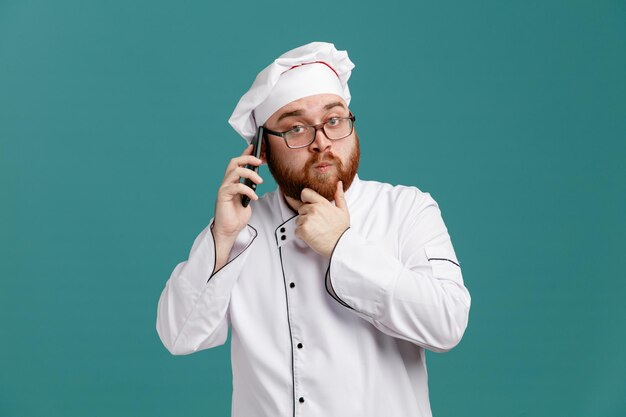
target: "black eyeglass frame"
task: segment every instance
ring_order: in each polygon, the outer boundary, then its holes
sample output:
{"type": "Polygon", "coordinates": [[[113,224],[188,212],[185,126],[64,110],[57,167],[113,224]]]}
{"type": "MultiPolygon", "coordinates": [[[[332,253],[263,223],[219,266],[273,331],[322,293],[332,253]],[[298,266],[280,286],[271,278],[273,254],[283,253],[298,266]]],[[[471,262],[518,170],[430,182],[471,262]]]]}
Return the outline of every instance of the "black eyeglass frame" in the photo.
{"type": "Polygon", "coordinates": [[[279,132],[273,131],[264,126],[263,127],[263,135],[272,134],[270,135],[282,137],[285,142],[286,146],[291,149],[299,149],[307,147],[312,144],[315,140],[316,135],[318,130],[322,130],[327,139],[332,141],[336,141],[344,139],[352,134],[354,130],[354,126],[356,118],[352,112],[350,112],[348,117],[334,117],[324,122],[318,124],[312,125],[301,125],[301,127],[313,127],[315,131],[311,141],[305,145],[297,146],[290,146],[286,139],[285,134],[292,130],[293,128],[283,132],[279,132]],[[347,135],[340,138],[334,139],[329,138],[327,133],[324,128],[324,127],[331,119],[351,120],[351,131],[347,135]]]}

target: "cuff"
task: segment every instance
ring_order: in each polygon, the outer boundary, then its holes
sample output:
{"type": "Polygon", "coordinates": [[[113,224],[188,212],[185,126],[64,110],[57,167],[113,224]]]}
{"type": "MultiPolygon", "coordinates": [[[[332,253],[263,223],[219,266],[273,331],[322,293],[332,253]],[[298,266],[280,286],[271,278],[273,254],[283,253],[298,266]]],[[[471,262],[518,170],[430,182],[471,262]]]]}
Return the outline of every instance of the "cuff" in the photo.
{"type": "Polygon", "coordinates": [[[326,288],[330,295],[341,304],[373,319],[379,318],[383,302],[391,290],[395,276],[402,270],[402,266],[397,259],[388,254],[379,246],[367,241],[352,229],[348,229],[340,238],[332,253],[326,277],[326,288]]]}
{"type": "Polygon", "coordinates": [[[216,252],[216,246],[213,234],[212,235],[213,223],[211,220],[210,227],[211,232],[207,234],[210,236],[210,240],[209,244],[212,248],[213,252],[213,272],[208,279],[207,283],[215,276],[224,270],[244,252],[252,243],[257,236],[257,230],[248,224],[238,234],[229,254],[228,260],[221,269],[215,272],[216,252]]]}

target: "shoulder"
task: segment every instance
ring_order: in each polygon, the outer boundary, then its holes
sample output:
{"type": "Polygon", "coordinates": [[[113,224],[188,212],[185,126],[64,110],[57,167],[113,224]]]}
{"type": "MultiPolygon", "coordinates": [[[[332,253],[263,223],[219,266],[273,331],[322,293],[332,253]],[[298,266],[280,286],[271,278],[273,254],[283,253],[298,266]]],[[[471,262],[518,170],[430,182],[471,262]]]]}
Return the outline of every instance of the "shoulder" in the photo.
{"type": "Polygon", "coordinates": [[[421,190],[415,186],[397,185],[375,181],[359,179],[355,191],[355,203],[359,205],[372,206],[376,206],[383,205],[394,211],[414,210],[420,207],[437,204],[430,194],[421,190]]]}
{"type": "Polygon", "coordinates": [[[355,222],[362,230],[381,224],[383,225],[383,235],[390,235],[397,236],[399,242],[403,242],[415,240],[424,244],[429,239],[433,239],[439,236],[447,235],[447,229],[443,221],[439,206],[430,194],[421,190],[415,186],[395,185],[373,181],[361,181],[362,189],[360,193],[363,197],[353,206],[349,206],[352,217],[352,207],[355,207],[355,222]]]}

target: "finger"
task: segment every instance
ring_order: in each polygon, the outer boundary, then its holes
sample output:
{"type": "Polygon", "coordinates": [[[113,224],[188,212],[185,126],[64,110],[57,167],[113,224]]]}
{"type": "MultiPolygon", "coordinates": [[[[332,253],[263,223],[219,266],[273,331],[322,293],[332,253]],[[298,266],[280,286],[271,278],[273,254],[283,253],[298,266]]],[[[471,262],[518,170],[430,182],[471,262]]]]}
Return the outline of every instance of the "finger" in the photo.
{"type": "Polygon", "coordinates": [[[337,188],[335,194],[335,205],[339,208],[345,211],[349,210],[348,209],[347,204],[345,197],[342,181],[338,181],[337,186],[337,188]]]}
{"type": "Polygon", "coordinates": [[[235,184],[231,184],[223,188],[223,196],[227,201],[232,199],[239,194],[248,196],[251,200],[258,200],[258,197],[254,191],[249,187],[241,183],[237,183],[235,184]]]}
{"type": "Polygon", "coordinates": [[[249,179],[255,183],[258,184],[262,183],[263,181],[262,177],[259,174],[252,170],[244,167],[237,167],[231,172],[226,176],[224,182],[228,183],[228,182],[232,183],[239,182],[240,178],[244,178],[249,179]]]}
{"type": "Polygon", "coordinates": [[[319,203],[326,202],[329,200],[327,200],[322,196],[313,190],[308,188],[304,188],[301,193],[301,201],[305,203],[319,203]]]}
{"type": "Polygon", "coordinates": [[[314,208],[312,204],[306,203],[307,204],[302,204],[298,210],[298,213],[301,215],[305,215],[311,213],[313,209],[314,208]]]}
{"type": "Polygon", "coordinates": [[[261,160],[252,156],[243,156],[231,159],[227,167],[224,177],[223,182],[233,182],[238,181],[238,177],[232,176],[237,168],[247,166],[245,165],[249,164],[253,166],[258,166],[261,164],[261,160]]]}
{"type": "Polygon", "coordinates": [[[253,145],[251,142],[244,150],[241,155],[252,155],[253,149],[253,145]]]}
{"type": "Polygon", "coordinates": [[[251,155],[243,155],[238,157],[232,158],[229,162],[227,170],[233,169],[240,166],[244,166],[248,164],[256,166],[260,166],[262,162],[261,159],[255,157],[251,155]]]}
{"type": "Polygon", "coordinates": [[[306,221],[305,223],[304,221],[297,225],[297,226],[294,231],[294,233],[297,237],[301,239],[306,240],[308,227],[306,221]]]}

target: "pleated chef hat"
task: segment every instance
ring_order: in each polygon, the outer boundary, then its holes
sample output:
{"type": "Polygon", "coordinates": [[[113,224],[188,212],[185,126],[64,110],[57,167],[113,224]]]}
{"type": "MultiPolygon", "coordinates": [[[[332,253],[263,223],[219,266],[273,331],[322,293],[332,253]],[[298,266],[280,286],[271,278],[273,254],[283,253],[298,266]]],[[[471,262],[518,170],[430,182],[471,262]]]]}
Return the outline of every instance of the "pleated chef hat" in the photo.
{"type": "Polygon", "coordinates": [[[335,94],[341,97],[349,104],[351,97],[347,83],[354,65],[350,60],[346,51],[338,51],[332,43],[320,42],[313,42],[284,53],[258,74],[250,88],[240,99],[229,120],[230,124],[249,144],[254,137],[258,127],[264,124],[271,115],[285,105],[295,100],[318,94],[335,94]]]}

